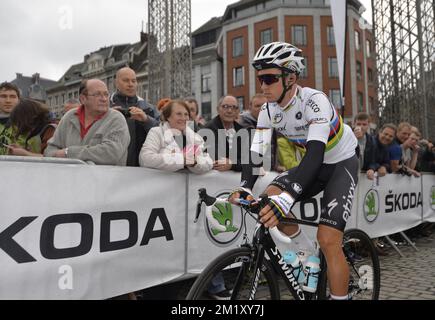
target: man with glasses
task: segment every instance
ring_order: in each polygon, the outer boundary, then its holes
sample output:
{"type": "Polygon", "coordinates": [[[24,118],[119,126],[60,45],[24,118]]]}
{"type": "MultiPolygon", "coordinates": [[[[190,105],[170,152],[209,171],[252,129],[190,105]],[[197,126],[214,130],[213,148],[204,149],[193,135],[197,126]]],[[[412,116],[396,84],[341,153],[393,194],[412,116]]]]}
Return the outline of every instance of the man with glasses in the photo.
{"type": "MultiPolygon", "coordinates": [[[[350,127],[345,124],[326,95],[322,92],[307,87],[303,88],[297,84],[300,72],[305,68],[301,50],[288,43],[274,42],[262,46],[255,55],[253,65],[257,71],[262,90],[268,101],[262,108],[258,121],[257,128],[251,148],[251,152],[261,155],[265,153],[270,144],[273,128],[295,144],[306,147],[306,153],[299,166],[282,173],[268,186],[265,192],[269,197],[269,204],[260,213],[262,223],[267,227],[277,227],[287,235],[295,237],[299,232],[298,225],[284,226],[279,224],[282,217],[292,217],[291,209],[295,202],[310,198],[324,190],[320,220],[317,234],[317,238],[322,251],[326,258],[328,267],[327,274],[330,286],[332,299],[343,300],[348,299],[349,269],[341,247],[344,229],[350,214],[358,177],[358,159],[355,153],[357,141],[350,127]]],[[[236,188],[230,198],[233,203],[235,198],[245,198],[252,197],[251,191],[257,178],[253,165],[243,167],[241,187],[236,188]]]]}
{"type": "Polygon", "coordinates": [[[130,137],[125,119],[121,113],[109,108],[109,93],[106,84],[100,80],[97,79],[83,80],[79,90],[81,106],[75,109],[68,111],[63,117],[55,131],[54,135],[49,141],[46,149],[44,155],[48,157],[69,158],[78,159],[92,162],[98,165],[116,165],[125,166],[127,158],[127,148],[130,141],[130,137]]]}
{"type": "Polygon", "coordinates": [[[241,165],[241,140],[237,137],[237,133],[244,128],[236,122],[239,114],[239,108],[237,100],[234,96],[228,95],[221,98],[218,103],[218,115],[205,125],[205,129],[209,129],[212,130],[215,140],[205,137],[207,145],[207,150],[214,161],[213,169],[220,171],[227,171],[231,170],[240,172],[242,168],[241,165]]]}

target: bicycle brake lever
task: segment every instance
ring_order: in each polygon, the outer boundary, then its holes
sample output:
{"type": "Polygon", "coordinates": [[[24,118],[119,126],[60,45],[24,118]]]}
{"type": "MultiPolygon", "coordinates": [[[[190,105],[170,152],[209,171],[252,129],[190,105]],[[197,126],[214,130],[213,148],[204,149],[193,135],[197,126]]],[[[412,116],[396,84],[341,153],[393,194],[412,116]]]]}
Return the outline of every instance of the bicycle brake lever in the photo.
{"type": "Polygon", "coordinates": [[[197,203],[196,211],[195,220],[194,218],[194,223],[197,223],[199,216],[201,212],[201,209],[202,201],[200,198],[197,203]]]}

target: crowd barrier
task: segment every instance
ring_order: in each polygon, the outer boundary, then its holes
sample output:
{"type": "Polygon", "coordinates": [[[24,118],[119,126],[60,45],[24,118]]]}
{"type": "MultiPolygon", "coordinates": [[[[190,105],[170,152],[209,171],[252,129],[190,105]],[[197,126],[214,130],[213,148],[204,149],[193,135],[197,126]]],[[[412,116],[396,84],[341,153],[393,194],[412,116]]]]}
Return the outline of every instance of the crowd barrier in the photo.
{"type": "MultiPolygon", "coordinates": [[[[197,188],[206,187],[209,194],[216,196],[225,195],[239,183],[240,175],[232,172],[220,173],[213,171],[202,176],[185,173],[170,173],[141,168],[131,168],[107,166],[91,166],[71,163],[60,165],[47,160],[34,162],[30,159],[16,162],[7,157],[0,159],[1,194],[0,209],[0,299],[103,299],[175,280],[201,271],[211,259],[242,242],[242,218],[236,209],[221,208],[221,223],[226,226],[226,232],[219,232],[210,226],[203,213],[197,223],[193,224],[197,199],[197,188]]],[[[361,174],[359,184],[352,197],[356,198],[347,226],[361,228],[372,237],[379,237],[408,229],[424,221],[435,222],[435,175],[424,175],[420,178],[391,175],[380,179],[376,187],[361,174]]],[[[294,212],[301,217],[315,222],[320,214],[321,195],[294,206],[294,212]]],[[[254,192],[258,195],[277,174],[269,172],[257,182],[254,192]]],[[[308,230],[309,237],[315,237],[315,230],[308,230]]],[[[247,225],[250,230],[255,222],[248,220],[247,225]]]]}

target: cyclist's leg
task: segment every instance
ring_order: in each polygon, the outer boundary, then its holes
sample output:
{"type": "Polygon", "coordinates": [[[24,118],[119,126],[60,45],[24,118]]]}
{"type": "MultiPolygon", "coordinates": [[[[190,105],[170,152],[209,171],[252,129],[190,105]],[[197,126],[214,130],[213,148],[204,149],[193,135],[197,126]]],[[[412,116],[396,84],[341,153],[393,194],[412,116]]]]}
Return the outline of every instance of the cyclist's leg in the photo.
{"type": "Polygon", "coordinates": [[[324,225],[319,225],[317,236],[320,247],[326,259],[327,265],[327,276],[329,280],[330,290],[332,295],[340,297],[345,297],[348,293],[349,269],[341,247],[343,236],[343,232],[334,228],[324,225]]]}
{"type": "Polygon", "coordinates": [[[349,272],[347,263],[341,247],[343,235],[347,220],[350,216],[353,200],[355,196],[356,187],[358,179],[358,160],[355,156],[335,165],[332,175],[324,190],[323,202],[317,237],[322,251],[325,256],[328,268],[328,277],[332,296],[345,297],[348,293],[349,272]]]}

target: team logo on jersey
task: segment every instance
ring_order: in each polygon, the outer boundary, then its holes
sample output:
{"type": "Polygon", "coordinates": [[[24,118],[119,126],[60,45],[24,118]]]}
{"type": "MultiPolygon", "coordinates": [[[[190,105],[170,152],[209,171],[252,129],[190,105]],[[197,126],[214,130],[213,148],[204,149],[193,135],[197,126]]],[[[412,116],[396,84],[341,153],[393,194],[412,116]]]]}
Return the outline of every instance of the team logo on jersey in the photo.
{"type": "Polygon", "coordinates": [[[380,204],[378,192],[377,191],[372,189],[368,191],[365,197],[364,202],[363,210],[365,219],[370,223],[374,222],[377,218],[379,214],[379,204],[380,204]]]}
{"type": "Polygon", "coordinates": [[[273,123],[275,124],[279,124],[283,119],[283,115],[282,113],[278,113],[274,116],[273,123]]]}
{"type": "Polygon", "coordinates": [[[302,112],[298,112],[296,115],[296,119],[299,120],[303,119],[302,118],[302,112]]]}

